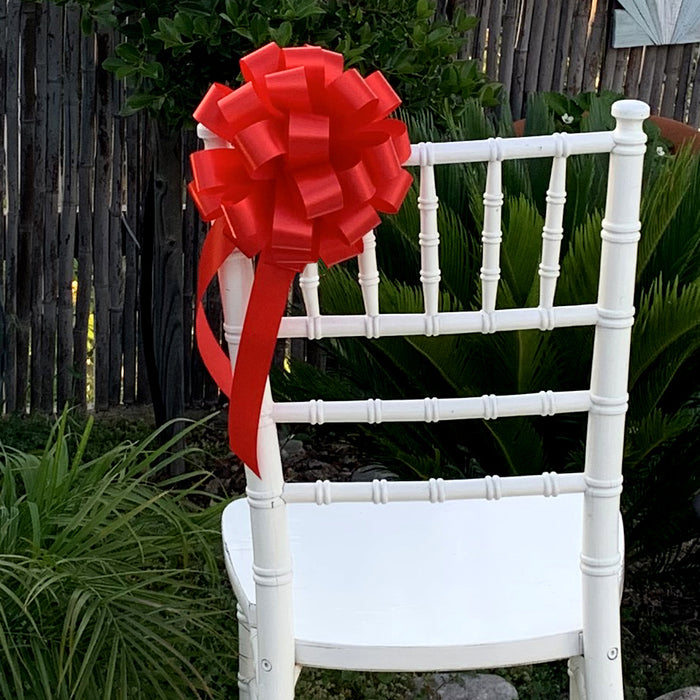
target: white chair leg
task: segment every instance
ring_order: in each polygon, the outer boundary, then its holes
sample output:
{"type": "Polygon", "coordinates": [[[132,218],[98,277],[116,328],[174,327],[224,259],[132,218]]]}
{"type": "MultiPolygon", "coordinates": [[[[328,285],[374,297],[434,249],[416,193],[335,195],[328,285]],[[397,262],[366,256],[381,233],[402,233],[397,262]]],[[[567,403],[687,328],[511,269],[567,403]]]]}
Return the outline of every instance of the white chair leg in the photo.
{"type": "Polygon", "coordinates": [[[624,696],[621,657],[620,650],[619,593],[618,572],[614,571],[610,576],[584,576],[584,619],[583,642],[585,687],[588,700],[623,700],[624,696]]]}
{"type": "Polygon", "coordinates": [[[569,689],[569,694],[570,700],[587,700],[585,690],[584,667],[584,659],[581,655],[575,657],[571,657],[568,661],[569,689]]]}
{"type": "Polygon", "coordinates": [[[238,680],[239,696],[240,700],[258,700],[257,687],[255,673],[256,667],[251,628],[240,607],[241,606],[237,606],[238,629],[239,637],[238,680]]]}

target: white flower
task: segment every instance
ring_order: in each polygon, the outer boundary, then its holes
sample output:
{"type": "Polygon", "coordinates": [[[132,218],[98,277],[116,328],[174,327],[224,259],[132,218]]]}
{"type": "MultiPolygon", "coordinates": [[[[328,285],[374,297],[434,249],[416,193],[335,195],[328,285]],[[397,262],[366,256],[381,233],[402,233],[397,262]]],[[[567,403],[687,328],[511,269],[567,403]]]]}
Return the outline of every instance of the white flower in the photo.
{"type": "Polygon", "coordinates": [[[561,118],[563,123],[568,125],[572,123],[573,123],[574,119],[575,118],[567,113],[565,113],[561,118]]]}
{"type": "Polygon", "coordinates": [[[665,150],[662,146],[657,146],[656,151],[657,156],[664,156],[666,155],[666,151],[665,150]]]}

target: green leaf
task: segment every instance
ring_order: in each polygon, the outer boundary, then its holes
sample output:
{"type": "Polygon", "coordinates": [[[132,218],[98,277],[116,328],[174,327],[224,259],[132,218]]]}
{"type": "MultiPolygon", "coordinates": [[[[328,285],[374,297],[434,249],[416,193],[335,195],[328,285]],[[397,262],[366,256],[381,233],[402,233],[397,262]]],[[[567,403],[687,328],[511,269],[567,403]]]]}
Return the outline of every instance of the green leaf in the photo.
{"type": "Polygon", "coordinates": [[[140,71],[143,76],[150,79],[157,80],[162,79],[163,75],[163,66],[158,62],[154,61],[142,65],[140,71]]]}
{"type": "Polygon", "coordinates": [[[247,28],[238,26],[239,27],[234,27],[234,32],[238,35],[246,39],[252,43],[255,41],[252,34],[247,28]]]}
{"type": "Polygon", "coordinates": [[[163,43],[165,48],[170,48],[180,46],[184,43],[181,36],[172,19],[165,17],[158,17],[158,31],[154,33],[154,37],[160,39],[163,43]]]}
{"type": "Polygon", "coordinates": [[[433,13],[433,9],[430,4],[429,0],[417,0],[416,7],[416,19],[426,19],[430,17],[433,13]]]}
{"type": "Polygon", "coordinates": [[[109,57],[103,61],[102,66],[105,70],[112,72],[116,72],[120,70],[135,70],[135,68],[124,61],[120,58],[113,56],[109,57]]]}
{"type": "Polygon", "coordinates": [[[270,35],[272,39],[281,46],[284,47],[288,45],[292,36],[292,24],[288,21],[283,21],[277,29],[270,28],[270,35]]]}
{"type": "Polygon", "coordinates": [[[187,37],[191,37],[194,32],[194,20],[188,13],[180,11],[175,14],[173,20],[173,24],[176,31],[187,37]]]}
{"type": "Polygon", "coordinates": [[[162,96],[145,93],[136,93],[127,98],[123,113],[126,117],[143,109],[150,108],[156,110],[161,107],[165,98],[162,96]]]}
{"type": "Polygon", "coordinates": [[[126,43],[122,43],[116,47],[115,52],[117,56],[127,63],[135,64],[141,62],[141,53],[132,44],[126,43]]]}

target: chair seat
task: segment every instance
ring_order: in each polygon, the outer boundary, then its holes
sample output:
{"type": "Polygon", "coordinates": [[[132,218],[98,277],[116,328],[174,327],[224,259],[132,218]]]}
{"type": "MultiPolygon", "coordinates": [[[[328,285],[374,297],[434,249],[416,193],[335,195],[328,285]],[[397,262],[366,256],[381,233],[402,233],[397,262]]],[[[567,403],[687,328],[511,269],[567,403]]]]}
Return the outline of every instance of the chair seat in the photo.
{"type": "MultiPolygon", "coordinates": [[[[582,493],[546,498],[540,496],[509,498],[493,501],[455,501],[443,503],[335,504],[328,506],[295,503],[287,506],[293,564],[294,619],[297,663],[307,666],[383,670],[439,670],[475,668],[567,658],[581,653],[582,603],[579,555],[582,532],[582,493]]],[[[222,525],[227,569],[243,611],[255,604],[250,523],[247,499],[239,499],[226,506],[222,525]]]]}

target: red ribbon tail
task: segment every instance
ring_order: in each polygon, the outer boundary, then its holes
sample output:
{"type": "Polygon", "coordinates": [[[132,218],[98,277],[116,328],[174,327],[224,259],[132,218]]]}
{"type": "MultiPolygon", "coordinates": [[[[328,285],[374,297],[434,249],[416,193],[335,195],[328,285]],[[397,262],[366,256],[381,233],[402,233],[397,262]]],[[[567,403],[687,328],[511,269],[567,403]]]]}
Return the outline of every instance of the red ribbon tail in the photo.
{"type": "Polygon", "coordinates": [[[232,399],[229,411],[229,435],[231,448],[247,466],[259,477],[260,475],[257,456],[258,428],[265,387],[274,351],[281,319],[285,311],[290,287],[296,273],[292,270],[268,263],[262,254],[258,263],[244,322],[230,393],[232,399]]]}

